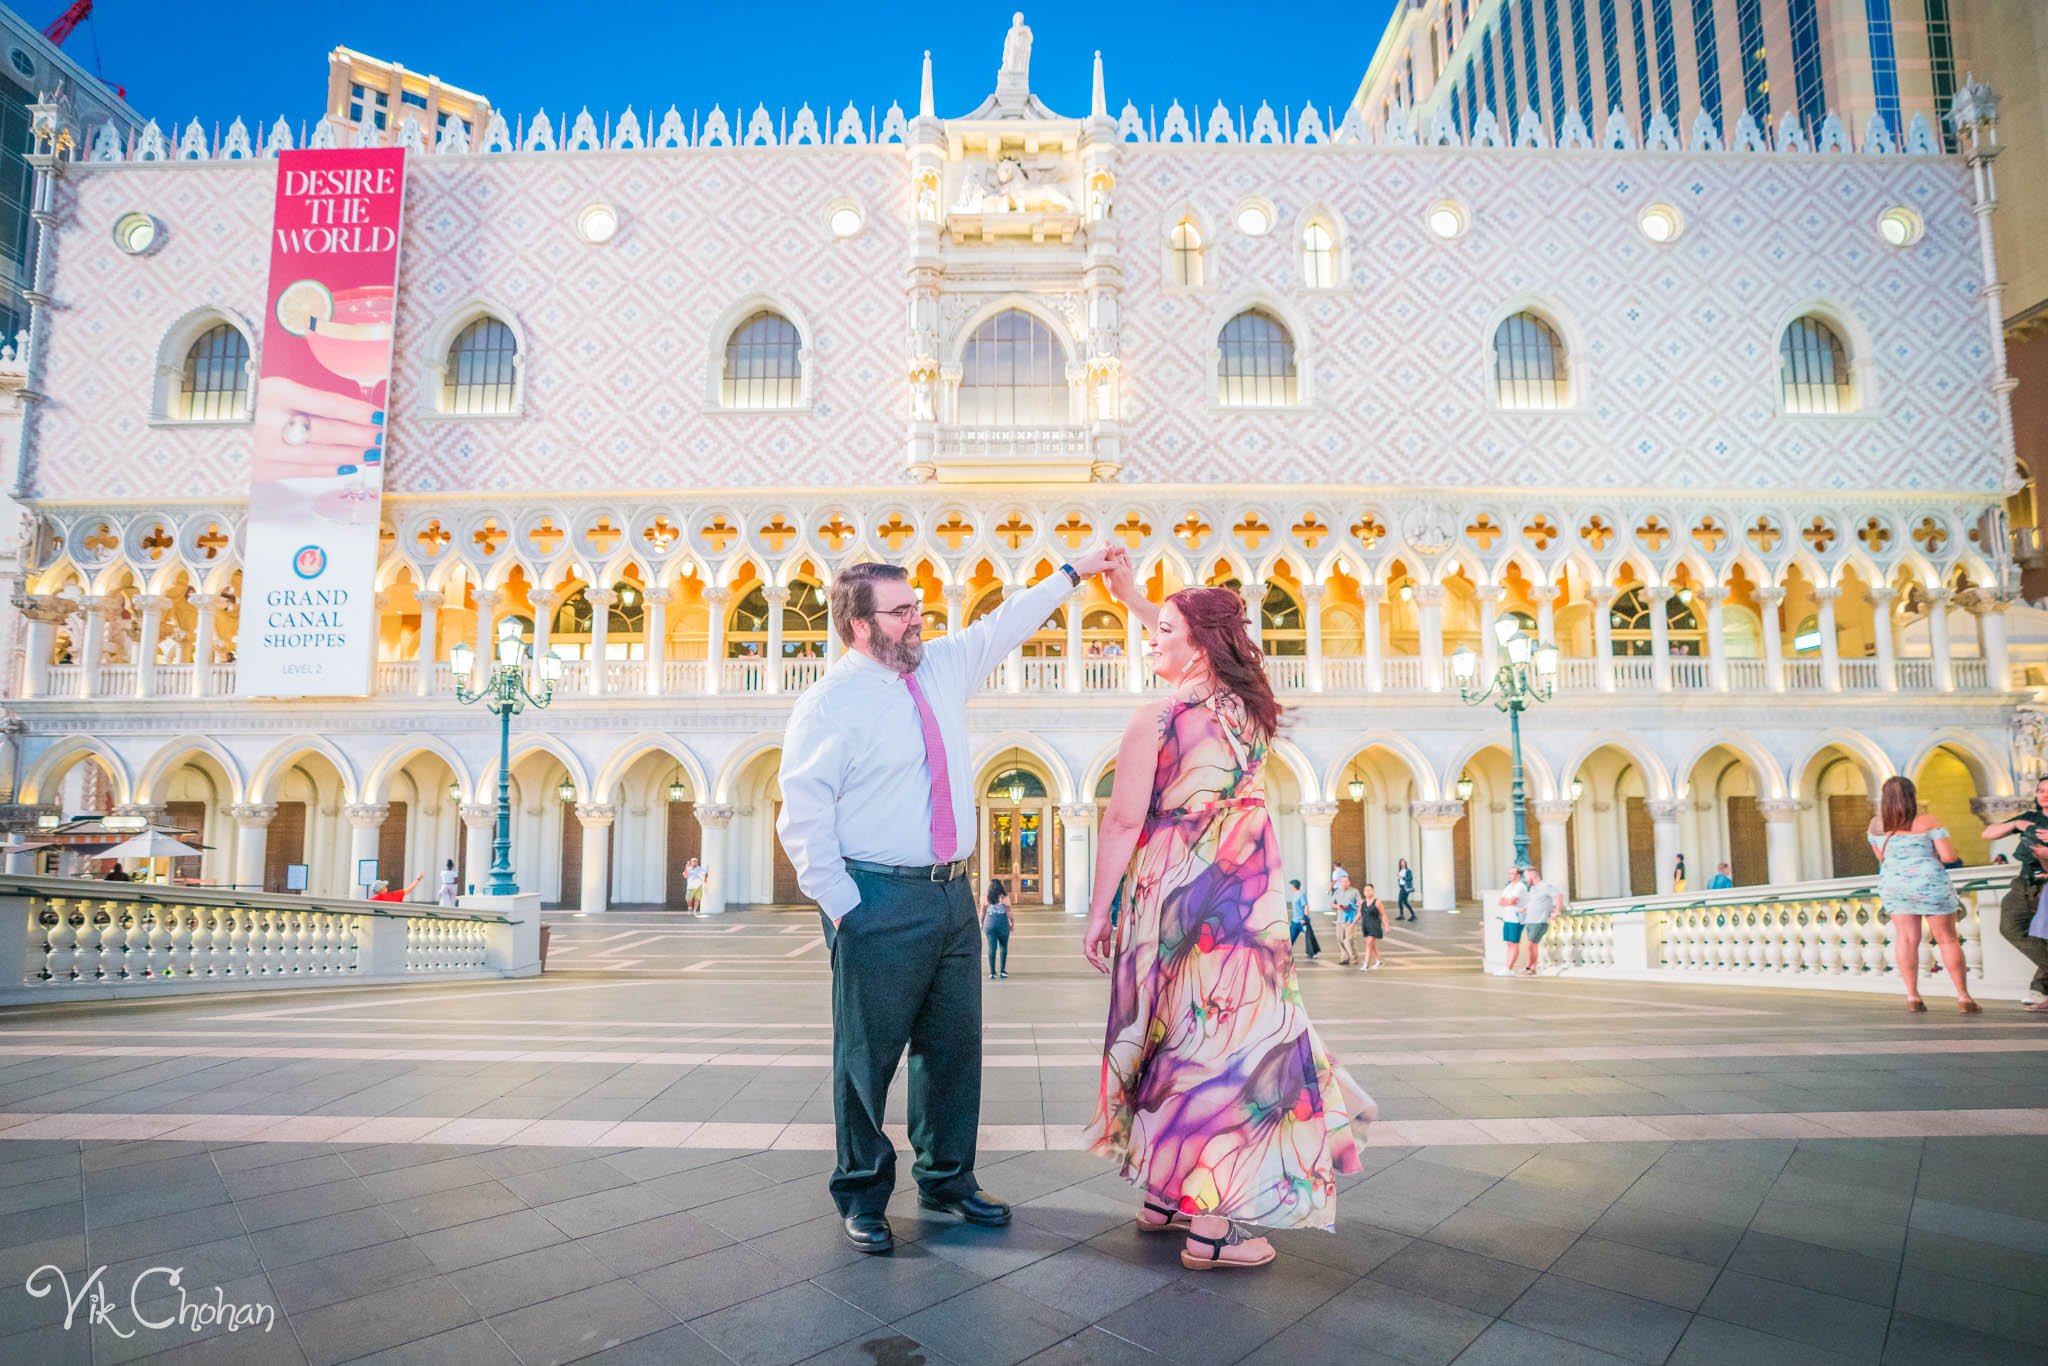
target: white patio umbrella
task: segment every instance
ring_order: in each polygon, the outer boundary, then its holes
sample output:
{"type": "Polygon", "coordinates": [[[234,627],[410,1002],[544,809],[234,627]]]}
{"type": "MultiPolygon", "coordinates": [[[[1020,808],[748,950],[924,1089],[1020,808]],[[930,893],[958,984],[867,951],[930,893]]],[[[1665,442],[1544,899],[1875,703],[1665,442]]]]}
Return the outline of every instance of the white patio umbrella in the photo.
{"type": "Polygon", "coordinates": [[[154,862],[158,859],[172,859],[184,857],[197,857],[203,846],[194,845],[152,828],[118,845],[93,855],[94,859],[147,859],[151,863],[150,880],[154,882],[154,862]]]}

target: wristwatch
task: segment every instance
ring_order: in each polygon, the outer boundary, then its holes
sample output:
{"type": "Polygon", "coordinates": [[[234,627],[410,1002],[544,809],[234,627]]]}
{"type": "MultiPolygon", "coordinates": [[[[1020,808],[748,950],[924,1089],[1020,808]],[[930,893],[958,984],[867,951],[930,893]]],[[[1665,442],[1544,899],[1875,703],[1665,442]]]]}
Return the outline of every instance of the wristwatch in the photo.
{"type": "Polygon", "coordinates": [[[1063,563],[1058,568],[1069,578],[1071,587],[1080,587],[1081,577],[1071,564],[1063,563]]]}

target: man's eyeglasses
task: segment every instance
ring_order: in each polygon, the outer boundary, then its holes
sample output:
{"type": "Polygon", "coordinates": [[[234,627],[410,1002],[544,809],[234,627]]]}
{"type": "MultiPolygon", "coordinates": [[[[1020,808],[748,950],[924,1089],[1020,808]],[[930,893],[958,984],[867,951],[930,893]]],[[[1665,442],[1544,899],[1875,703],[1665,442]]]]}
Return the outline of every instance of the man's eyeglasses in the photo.
{"type": "Polygon", "coordinates": [[[907,624],[917,619],[920,609],[917,603],[908,603],[895,608],[877,610],[874,615],[880,617],[884,616],[893,618],[900,624],[907,624]]]}

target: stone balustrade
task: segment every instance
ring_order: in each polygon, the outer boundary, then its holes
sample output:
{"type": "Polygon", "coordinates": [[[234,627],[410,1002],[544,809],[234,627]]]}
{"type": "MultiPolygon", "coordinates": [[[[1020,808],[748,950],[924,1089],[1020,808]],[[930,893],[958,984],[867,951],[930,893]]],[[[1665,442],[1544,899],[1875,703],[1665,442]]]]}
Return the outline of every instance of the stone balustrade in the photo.
{"type": "Polygon", "coordinates": [[[315,986],[353,985],[532,976],[539,971],[539,898],[469,898],[476,905],[455,911],[413,905],[42,876],[0,876],[0,1004],[315,986]]]}
{"type": "MultiPolygon", "coordinates": [[[[1559,975],[1686,983],[1902,992],[1893,956],[1894,928],[1869,876],[1643,898],[1623,898],[1577,903],[1555,919],[1541,946],[1541,967],[1559,975]]],[[[1998,901],[2012,880],[2009,868],[1954,869],[1950,877],[1963,907],[1957,922],[1972,993],[1991,999],[2019,995],[2027,987],[2032,967],[1998,935],[1998,901]]],[[[1487,968],[1493,973],[1506,970],[1498,914],[1490,899],[1485,906],[1487,968]]],[[[1948,990],[1930,935],[1922,937],[1922,989],[1939,997],[1948,990]]]]}

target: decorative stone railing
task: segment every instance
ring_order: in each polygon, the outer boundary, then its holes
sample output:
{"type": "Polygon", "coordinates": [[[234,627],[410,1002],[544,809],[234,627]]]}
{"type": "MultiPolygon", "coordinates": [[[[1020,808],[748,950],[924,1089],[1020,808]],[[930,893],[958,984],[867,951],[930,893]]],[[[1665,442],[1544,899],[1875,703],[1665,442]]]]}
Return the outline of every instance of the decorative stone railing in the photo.
{"type": "MultiPolygon", "coordinates": [[[[1894,927],[1871,878],[1861,877],[1646,898],[1625,898],[1578,903],[1553,920],[1540,949],[1542,966],[1561,975],[1710,984],[1901,992],[1893,955],[1894,927]]],[[[2018,996],[2033,970],[1998,934],[1999,899],[2012,881],[2010,868],[1954,869],[1950,878],[1963,908],[1956,919],[1973,994],[2018,996]]],[[[1506,967],[1497,909],[1489,898],[1485,908],[1487,967],[1497,973],[1506,967]]],[[[1922,936],[1922,988],[1938,995],[1947,989],[1931,936],[1922,936]]]]}
{"type": "MultiPolygon", "coordinates": [[[[1380,662],[1380,687],[1373,689],[1367,659],[1329,656],[1322,661],[1323,695],[1346,696],[1376,691],[1407,694],[1430,691],[1422,658],[1386,655],[1380,662]]],[[[648,663],[637,660],[607,660],[601,693],[592,660],[566,660],[555,691],[559,699],[648,695],[648,663]]],[[[88,695],[79,665],[46,666],[41,684],[24,694],[54,700],[130,701],[139,695],[134,666],[103,665],[95,691],[88,695]]],[[[417,662],[384,660],[373,667],[375,697],[446,697],[452,692],[450,665],[436,662],[433,688],[420,695],[417,662]]],[[[723,693],[762,693],[770,688],[769,662],[758,657],[722,660],[720,680],[723,693]]],[[[1676,656],[1669,659],[1668,692],[1701,696],[1714,692],[1711,662],[1700,657],[1676,656]]],[[[704,694],[705,662],[668,660],[661,666],[658,696],[687,697],[704,694]]],[[[1658,691],[1654,660],[1643,656],[1614,657],[1611,692],[1636,694],[1658,691]]],[[[1125,691],[1126,658],[1083,657],[1082,693],[1125,691]]],[[[1843,659],[1836,670],[1840,693],[1883,692],[1883,677],[1876,659],[1843,659]]],[[[1561,659],[1557,689],[1564,695],[1601,692],[1599,661],[1587,658],[1561,659]]],[[[1293,693],[1309,691],[1310,671],[1306,656],[1269,656],[1265,664],[1275,690],[1293,693]]],[[[1827,691],[1821,663],[1811,658],[1784,661],[1782,693],[1816,695],[1827,691]]],[[[1773,694],[1762,660],[1728,660],[1729,694],[1743,696],[1773,694]]],[[[1932,661],[1923,657],[1894,660],[1897,693],[1939,693],[1932,661]]],[[[1064,660],[1058,658],[1026,659],[1022,691],[1064,691],[1064,660]]],[[[780,690],[798,693],[822,676],[827,661],[808,656],[781,661],[780,690]]],[[[1948,692],[1983,692],[1990,686],[1986,662],[1980,658],[1953,658],[1948,692]]],[[[154,671],[158,699],[193,697],[190,665],[158,665],[154,671]]],[[[209,665],[206,696],[233,696],[234,664],[209,665]]],[[[1455,695],[1447,662],[1439,691],[1455,695]]],[[[1006,687],[999,675],[990,687],[1006,687]]]]}
{"type": "MultiPolygon", "coordinates": [[[[685,117],[673,105],[659,118],[627,109],[617,117],[540,112],[530,119],[494,113],[483,130],[451,118],[431,138],[411,111],[392,128],[355,130],[324,120],[295,130],[282,117],[256,134],[239,118],[211,135],[197,119],[169,134],[153,119],[139,132],[124,132],[111,122],[84,130],[70,156],[81,162],[229,162],[270,157],[295,146],[396,145],[436,158],[511,153],[639,152],[749,147],[842,147],[910,142],[910,120],[894,101],[878,121],[871,106],[827,106],[822,118],[807,105],[773,114],[762,105],[728,116],[721,106],[685,117]]],[[[1603,116],[1570,108],[1552,128],[1533,107],[1503,120],[1488,108],[1458,124],[1445,106],[1434,112],[1427,128],[1416,127],[1408,110],[1398,109],[1376,130],[1355,106],[1340,120],[1333,109],[1276,110],[1264,101],[1250,115],[1218,103],[1206,115],[1173,100],[1161,115],[1126,102],[1116,120],[1117,141],[1142,144],[1243,144],[1589,150],[1623,152],[1880,155],[1942,155],[1941,143],[1924,114],[1916,113],[1900,138],[1882,119],[1871,118],[1856,141],[1840,116],[1830,113],[1811,129],[1790,111],[1771,126],[1743,111],[1727,132],[1704,110],[1683,126],[1658,110],[1640,140],[1631,119],[1619,107],[1603,116]]]]}
{"type": "Polygon", "coordinates": [[[314,986],[349,986],[533,976],[539,972],[539,903],[503,911],[444,910],[393,903],[23,875],[0,875],[0,1004],[314,986]]]}

